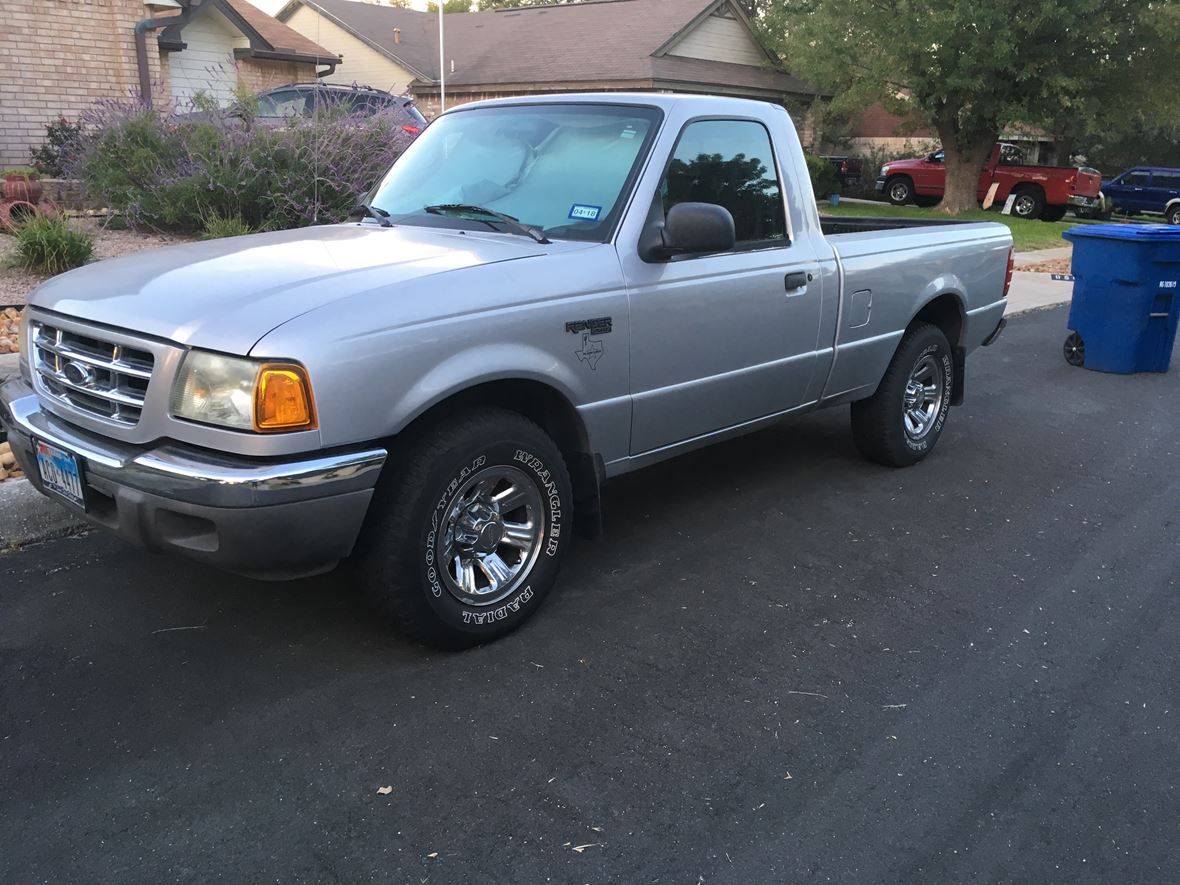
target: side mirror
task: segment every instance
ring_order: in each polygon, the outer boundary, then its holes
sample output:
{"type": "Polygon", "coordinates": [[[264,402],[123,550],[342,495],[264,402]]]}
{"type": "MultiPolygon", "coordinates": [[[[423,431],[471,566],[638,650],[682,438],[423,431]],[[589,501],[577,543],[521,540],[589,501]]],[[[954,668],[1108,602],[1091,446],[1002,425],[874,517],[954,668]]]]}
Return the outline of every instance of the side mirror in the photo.
{"type": "Polygon", "coordinates": [[[722,206],[709,203],[685,202],[673,206],[668,212],[662,225],[657,221],[649,225],[641,244],[641,257],[646,261],[663,261],[676,254],[702,254],[728,251],[734,247],[736,240],[734,220],[729,211],[722,206]]]}

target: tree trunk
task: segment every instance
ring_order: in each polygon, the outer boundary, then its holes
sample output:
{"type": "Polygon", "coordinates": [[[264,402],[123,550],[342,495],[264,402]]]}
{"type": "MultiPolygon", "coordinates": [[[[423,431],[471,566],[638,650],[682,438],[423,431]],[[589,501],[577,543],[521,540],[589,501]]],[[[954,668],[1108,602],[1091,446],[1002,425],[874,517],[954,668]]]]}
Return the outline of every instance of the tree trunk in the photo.
{"type": "Polygon", "coordinates": [[[945,178],[945,192],[940,207],[943,212],[954,215],[977,208],[979,204],[978,182],[982,168],[989,157],[996,140],[996,132],[983,130],[969,138],[959,128],[956,121],[948,121],[937,125],[944,152],[945,178]]]}

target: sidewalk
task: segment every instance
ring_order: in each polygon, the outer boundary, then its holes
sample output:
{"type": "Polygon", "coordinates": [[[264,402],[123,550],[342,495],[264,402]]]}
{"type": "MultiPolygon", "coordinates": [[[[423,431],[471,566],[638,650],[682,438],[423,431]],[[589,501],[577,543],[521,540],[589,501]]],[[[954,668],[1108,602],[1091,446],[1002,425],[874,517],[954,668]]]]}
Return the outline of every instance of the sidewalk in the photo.
{"type": "Polygon", "coordinates": [[[1069,246],[1014,254],[1015,269],[1008,297],[1008,305],[1004,315],[1011,316],[1042,308],[1070,303],[1072,296],[1072,281],[1054,280],[1050,274],[1020,271],[1021,267],[1045,261],[1070,257],[1071,251],[1069,246]]]}

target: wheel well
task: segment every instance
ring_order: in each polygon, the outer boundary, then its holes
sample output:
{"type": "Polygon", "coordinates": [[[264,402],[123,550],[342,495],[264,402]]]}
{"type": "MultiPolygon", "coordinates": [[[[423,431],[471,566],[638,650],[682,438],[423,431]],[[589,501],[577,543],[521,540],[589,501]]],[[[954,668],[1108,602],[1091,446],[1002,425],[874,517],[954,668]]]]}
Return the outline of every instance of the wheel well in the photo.
{"type": "Polygon", "coordinates": [[[1042,197],[1046,196],[1044,189],[1041,185],[1034,183],[1021,183],[1012,189],[1012,193],[1033,192],[1039,192],[1042,197]]]}
{"type": "Polygon", "coordinates": [[[951,346],[955,366],[954,381],[951,399],[952,405],[960,405],[963,401],[965,390],[965,362],[966,350],[963,344],[963,335],[965,328],[965,316],[962,304],[956,296],[950,293],[944,293],[927,303],[916,315],[911,323],[924,322],[934,325],[943,332],[951,346]]]}
{"type": "Polygon", "coordinates": [[[537,424],[552,438],[562,453],[574,484],[574,495],[580,533],[595,537],[600,531],[599,492],[602,479],[601,460],[593,453],[585,427],[574,407],[562,393],[542,382],[524,379],[504,379],[480,384],[454,394],[432,406],[412,421],[399,435],[406,435],[466,408],[493,406],[520,414],[537,424]]]}

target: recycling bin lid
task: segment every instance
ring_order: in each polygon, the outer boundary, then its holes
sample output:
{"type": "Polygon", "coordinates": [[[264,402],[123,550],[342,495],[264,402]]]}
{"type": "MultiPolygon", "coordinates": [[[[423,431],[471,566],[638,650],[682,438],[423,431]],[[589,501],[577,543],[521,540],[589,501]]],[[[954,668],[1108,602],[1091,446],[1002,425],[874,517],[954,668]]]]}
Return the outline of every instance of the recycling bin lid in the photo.
{"type": "Polygon", "coordinates": [[[1112,239],[1137,242],[1180,242],[1180,225],[1162,224],[1102,224],[1098,225],[1080,225],[1063,231],[1062,236],[1069,241],[1079,238],[1093,238],[1112,239]]]}

